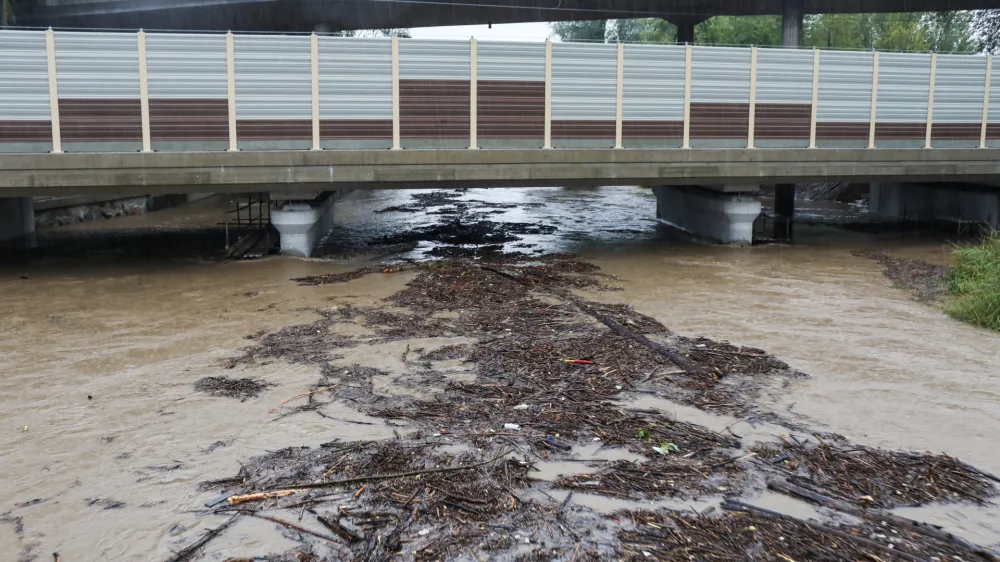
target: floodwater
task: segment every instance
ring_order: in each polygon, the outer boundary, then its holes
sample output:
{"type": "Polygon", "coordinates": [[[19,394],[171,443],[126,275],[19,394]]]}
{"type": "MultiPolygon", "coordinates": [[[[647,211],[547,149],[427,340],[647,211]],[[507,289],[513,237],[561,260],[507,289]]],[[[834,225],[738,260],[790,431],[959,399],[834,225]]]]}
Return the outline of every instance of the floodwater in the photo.
{"type": "MultiPolygon", "coordinates": [[[[418,259],[438,244],[424,240],[384,247],[376,241],[448,219],[425,211],[380,213],[373,211],[410,202],[410,191],[353,192],[337,205],[337,227],[324,242],[322,259],[269,258],[243,262],[222,263],[221,207],[214,199],[145,216],[128,217],[41,233],[39,250],[7,252],[0,265],[0,516],[0,562],[49,559],[57,551],[65,562],[100,560],[164,560],[221,519],[197,513],[212,493],[198,491],[198,482],[235,475],[241,460],[268,450],[345,439],[392,437],[392,426],[339,423],[307,412],[283,418],[274,410],[282,400],[307,390],[317,380],[316,368],[282,363],[226,369],[222,361],[247,344],[246,335],[316,319],[307,307],[329,307],[335,295],[371,304],[403,287],[410,274],[373,275],[343,285],[297,287],[291,277],[349,270],[382,259],[418,259]],[[278,386],[244,402],[193,392],[192,383],[203,376],[257,376],[278,386]]],[[[768,390],[764,404],[788,416],[869,445],[949,453],[990,472],[1000,473],[1000,335],[967,326],[889,286],[876,262],[850,255],[856,249],[880,249],[903,256],[945,263],[950,242],[906,233],[839,229],[824,223],[869,221],[862,208],[841,204],[800,202],[799,215],[813,224],[796,224],[796,244],[737,248],[705,245],[678,235],[656,223],[654,197],[639,188],[555,189],[471,190],[455,195],[493,213],[487,220],[550,225],[555,232],[528,234],[505,244],[507,249],[575,252],[620,278],[621,292],[587,294],[589,298],[628,303],[683,335],[701,335],[766,349],[812,377],[768,390]]],[[[216,541],[207,559],[280,552],[294,545],[268,522],[244,519],[216,541]]],[[[1000,544],[1000,514],[996,508],[943,507],[905,514],[943,524],[975,541],[1000,544]]],[[[388,370],[400,369],[394,351],[357,350],[359,361],[388,370]]],[[[369,421],[347,405],[326,407],[327,416],[356,421],[369,421]]]]}

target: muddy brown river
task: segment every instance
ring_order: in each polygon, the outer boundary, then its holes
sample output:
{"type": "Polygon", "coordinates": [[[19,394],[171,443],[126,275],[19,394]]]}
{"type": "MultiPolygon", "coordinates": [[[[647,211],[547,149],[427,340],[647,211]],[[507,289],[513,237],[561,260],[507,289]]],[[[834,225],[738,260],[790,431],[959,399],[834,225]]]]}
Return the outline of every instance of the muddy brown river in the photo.
{"type": "MultiPolygon", "coordinates": [[[[56,551],[65,562],[164,560],[222,519],[201,513],[212,492],[199,492],[198,482],[233,475],[247,457],[288,446],[315,445],[335,439],[392,438],[392,426],[342,424],[317,416],[298,415],[280,419],[272,410],[284,399],[308,389],[318,376],[315,367],[274,362],[265,366],[225,368],[223,360],[247,345],[247,335],[317,319],[306,307],[331,307],[331,297],[352,296],[356,302],[373,304],[404,286],[411,273],[378,274],[340,285],[300,288],[289,278],[350,270],[383,260],[420,259],[438,243],[399,236],[442,221],[432,210],[375,213],[383,208],[410,203],[410,192],[354,192],[337,205],[337,224],[318,259],[269,258],[224,264],[213,255],[221,246],[219,201],[210,200],[171,210],[43,232],[37,253],[17,252],[0,262],[0,515],[0,561],[50,560],[56,551]],[[191,383],[205,376],[257,376],[277,386],[243,402],[194,392],[191,383]]],[[[569,189],[468,190],[458,200],[490,204],[488,221],[551,225],[555,232],[532,232],[502,243],[509,249],[575,252],[619,278],[623,292],[588,293],[588,298],[631,305],[682,335],[700,335],[766,349],[811,377],[767,390],[764,405],[789,417],[867,445],[947,453],[995,474],[1000,472],[1000,336],[950,319],[936,306],[915,302],[908,293],[891,287],[877,262],[850,255],[853,250],[872,249],[937,263],[947,263],[950,241],[907,233],[839,229],[827,223],[871,221],[860,208],[840,204],[800,202],[796,244],[735,248],[699,244],[671,233],[656,223],[654,197],[638,188],[569,189]]],[[[899,510],[908,516],[936,523],[987,546],[1000,544],[1000,508],[953,505],[899,510]]],[[[247,518],[212,543],[207,560],[281,552],[296,545],[268,522],[247,518]]],[[[342,361],[399,371],[397,350],[359,348],[342,361]]],[[[334,417],[376,423],[344,404],[334,417]]],[[[595,509],[618,508],[612,500],[589,498],[595,509]]]]}

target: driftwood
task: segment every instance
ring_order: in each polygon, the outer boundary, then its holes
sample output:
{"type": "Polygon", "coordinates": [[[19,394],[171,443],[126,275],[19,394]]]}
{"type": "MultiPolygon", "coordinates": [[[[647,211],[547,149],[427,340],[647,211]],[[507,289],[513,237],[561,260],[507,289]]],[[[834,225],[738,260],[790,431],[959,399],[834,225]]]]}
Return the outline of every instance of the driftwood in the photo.
{"type": "Polygon", "coordinates": [[[987,560],[1000,562],[1000,558],[996,553],[954,535],[938,527],[878,510],[868,510],[860,508],[844,501],[832,498],[786,481],[772,480],[767,484],[770,489],[793,496],[808,500],[831,509],[859,517],[873,517],[922,535],[949,543],[970,551],[987,560]]]}
{"type": "Polygon", "coordinates": [[[326,517],[318,515],[317,517],[318,521],[341,538],[348,542],[360,541],[364,540],[364,538],[351,530],[345,527],[331,517],[326,517]]]}
{"type": "Polygon", "coordinates": [[[651,340],[644,335],[629,329],[610,317],[591,308],[578,299],[570,299],[579,310],[601,322],[617,335],[628,338],[665,357],[677,366],[687,372],[694,373],[698,370],[691,360],[679,352],[651,340]]]}
{"type": "Polygon", "coordinates": [[[240,513],[232,517],[223,524],[206,532],[199,540],[178,552],[172,557],[167,560],[167,562],[182,562],[189,559],[201,548],[210,541],[219,535],[239,519],[240,513]]]}
{"type": "Polygon", "coordinates": [[[478,463],[449,467],[429,469],[400,473],[380,475],[369,475],[336,480],[317,482],[286,486],[284,490],[312,489],[339,486],[349,484],[406,477],[428,474],[442,473],[472,469],[489,464],[513,452],[513,448],[508,450],[492,458],[478,463]]]}
{"type": "Polygon", "coordinates": [[[761,508],[735,500],[726,500],[722,505],[723,509],[732,511],[753,512],[770,517],[779,518],[805,526],[825,535],[835,536],[879,551],[887,555],[890,559],[894,557],[914,562],[928,562],[927,558],[923,558],[899,551],[867,538],[856,536],[828,526],[807,521],[773,511],[761,508]]]}
{"type": "MultiPolygon", "coordinates": [[[[572,303],[582,312],[601,322],[613,332],[619,335],[630,339],[665,357],[686,372],[694,373],[699,371],[689,359],[679,352],[651,340],[644,335],[627,328],[608,316],[595,310],[583,303],[581,299],[559,292],[559,296],[572,303]]],[[[491,272],[519,283],[531,287],[532,285],[524,280],[495,268],[481,265],[480,269],[491,272]]]]}

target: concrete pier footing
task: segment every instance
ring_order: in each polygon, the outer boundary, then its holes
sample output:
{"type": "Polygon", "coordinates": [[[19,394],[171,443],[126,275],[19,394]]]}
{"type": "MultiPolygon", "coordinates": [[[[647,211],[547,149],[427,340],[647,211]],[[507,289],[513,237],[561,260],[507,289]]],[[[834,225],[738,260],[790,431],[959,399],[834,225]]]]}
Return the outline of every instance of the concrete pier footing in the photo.
{"type": "Polygon", "coordinates": [[[0,241],[24,239],[28,240],[32,239],[35,232],[35,219],[32,197],[16,197],[14,198],[0,198],[0,241]]]}
{"type": "Polygon", "coordinates": [[[657,198],[657,217],[661,220],[699,236],[727,244],[751,244],[753,237],[753,225],[761,210],[761,202],[750,195],[739,193],[723,193],[694,186],[659,186],[652,189],[657,198]]]}
{"type": "Polygon", "coordinates": [[[332,229],[335,198],[331,192],[326,192],[311,201],[289,201],[283,204],[277,210],[272,210],[270,216],[272,224],[280,234],[280,250],[282,254],[303,257],[310,257],[316,245],[324,235],[332,229]]]}
{"type": "Polygon", "coordinates": [[[962,184],[872,183],[870,191],[870,209],[880,215],[892,218],[921,221],[962,222],[981,223],[993,229],[1000,229],[1000,192],[992,187],[962,184]]]}

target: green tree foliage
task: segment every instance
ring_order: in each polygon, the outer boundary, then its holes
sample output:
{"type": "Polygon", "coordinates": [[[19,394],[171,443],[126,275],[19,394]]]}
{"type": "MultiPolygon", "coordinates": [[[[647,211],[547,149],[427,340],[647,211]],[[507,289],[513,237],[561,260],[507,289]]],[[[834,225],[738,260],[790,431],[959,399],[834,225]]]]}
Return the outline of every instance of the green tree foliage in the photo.
{"type": "Polygon", "coordinates": [[[695,43],[726,45],[756,45],[760,46],[781,45],[781,18],[777,16],[749,16],[745,17],[723,16],[715,16],[695,26],[695,43]]]}
{"type": "MultiPolygon", "coordinates": [[[[973,27],[997,30],[990,35],[981,31],[980,35],[997,37],[992,48],[1000,48],[1000,10],[996,10],[990,27],[979,23],[987,18],[968,12],[943,12],[896,14],[832,14],[807,16],[804,21],[803,45],[821,48],[910,51],[928,51],[970,53],[981,49],[973,27]]],[[[674,43],[678,31],[673,24],[658,18],[625,20],[603,20],[584,22],[564,22],[552,24],[553,33],[565,41],[674,43]]],[[[781,41],[781,18],[777,16],[751,16],[745,17],[715,16],[697,25],[695,29],[695,41],[699,44],[778,46],[781,41]]]]}
{"type": "Polygon", "coordinates": [[[564,41],[583,41],[602,42],[606,41],[606,36],[608,24],[608,20],[593,20],[591,21],[580,21],[558,22],[550,24],[550,28],[554,34],[564,41]]]}

